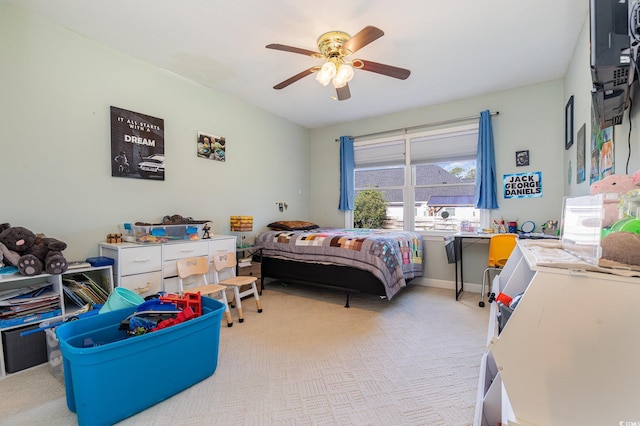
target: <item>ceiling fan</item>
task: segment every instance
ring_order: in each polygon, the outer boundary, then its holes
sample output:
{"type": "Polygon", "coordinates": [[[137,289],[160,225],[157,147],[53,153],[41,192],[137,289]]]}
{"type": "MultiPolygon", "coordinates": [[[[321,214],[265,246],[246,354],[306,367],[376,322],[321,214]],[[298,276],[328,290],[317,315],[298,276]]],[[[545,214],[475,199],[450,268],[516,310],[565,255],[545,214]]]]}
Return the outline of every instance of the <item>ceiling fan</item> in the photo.
{"type": "Polygon", "coordinates": [[[329,82],[333,83],[337,96],[331,98],[339,100],[345,100],[351,97],[348,83],[354,76],[354,68],[376,73],[403,80],[409,77],[410,70],[361,59],[348,59],[347,57],[384,35],[384,31],[372,26],[367,26],[352,37],[348,34],[340,31],[332,31],[321,35],[318,39],[318,51],[314,51],[280,44],[268,44],[266,48],[278,50],[305,55],[325,60],[324,65],[311,67],[274,86],[277,90],[282,89],[299,80],[315,72],[317,81],[326,86],[329,82]]]}

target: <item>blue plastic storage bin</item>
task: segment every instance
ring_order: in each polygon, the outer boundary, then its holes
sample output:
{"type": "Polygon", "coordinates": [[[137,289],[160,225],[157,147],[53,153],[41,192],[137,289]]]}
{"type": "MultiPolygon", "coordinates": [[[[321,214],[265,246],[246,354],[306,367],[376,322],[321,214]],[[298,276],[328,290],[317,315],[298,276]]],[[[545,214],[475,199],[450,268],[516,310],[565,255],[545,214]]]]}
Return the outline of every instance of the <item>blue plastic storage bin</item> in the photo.
{"type": "Polygon", "coordinates": [[[63,324],[57,327],[56,332],[62,352],[67,405],[70,410],[77,413],[79,425],[110,425],[141,411],[179,392],[212,375],[217,368],[220,327],[224,304],[214,299],[202,296],[203,313],[200,317],[148,334],[126,338],[125,331],[118,330],[121,321],[136,311],[136,307],[118,310],[63,324]],[[90,339],[98,346],[83,348],[85,339],[90,339]]]}

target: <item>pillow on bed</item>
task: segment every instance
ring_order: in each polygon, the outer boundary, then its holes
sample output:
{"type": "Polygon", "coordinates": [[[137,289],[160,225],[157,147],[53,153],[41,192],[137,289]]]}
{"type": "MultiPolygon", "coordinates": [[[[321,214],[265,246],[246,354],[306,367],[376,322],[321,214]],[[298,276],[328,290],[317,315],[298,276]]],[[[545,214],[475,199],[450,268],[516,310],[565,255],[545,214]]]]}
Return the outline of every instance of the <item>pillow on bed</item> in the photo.
{"type": "Polygon", "coordinates": [[[271,223],[267,225],[270,229],[275,230],[285,230],[289,231],[300,230],[309,230],[319,228],[318,225],[311,222],[301,221],[277,221],[271,223]]]}

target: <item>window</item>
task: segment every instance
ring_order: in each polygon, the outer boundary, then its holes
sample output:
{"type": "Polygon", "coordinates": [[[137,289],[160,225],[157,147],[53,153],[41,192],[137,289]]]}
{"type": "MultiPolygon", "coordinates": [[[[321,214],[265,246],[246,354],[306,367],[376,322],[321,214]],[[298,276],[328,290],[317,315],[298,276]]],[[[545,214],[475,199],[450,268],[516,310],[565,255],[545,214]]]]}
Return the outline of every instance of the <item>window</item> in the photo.
{"type": "Polygon", "coordinates": [[[356,198],[360,191],[373,189],[381,192],[387,202],[387,217],[384,228],[424,231],[456,231],[480,228],[480,211],[474,207],[478,125],[476,124],[374,140],[358,141],[354,144],[355,170],[355,192],[356,198]]]}

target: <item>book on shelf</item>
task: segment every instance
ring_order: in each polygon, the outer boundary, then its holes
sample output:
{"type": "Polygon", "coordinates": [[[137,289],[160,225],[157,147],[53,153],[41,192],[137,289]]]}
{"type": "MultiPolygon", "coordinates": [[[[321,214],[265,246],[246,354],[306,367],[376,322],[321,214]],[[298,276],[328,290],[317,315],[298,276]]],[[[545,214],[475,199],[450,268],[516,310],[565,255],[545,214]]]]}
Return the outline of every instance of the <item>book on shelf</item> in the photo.
{"type": "Polygon", "coordinates": [[[41,315],[56,312],[60,309],[60,297],[53,289],[53,285],[47,282],[15,289],[11,289],[0,291],[0,327],[29,321],[23,318],[41,315]]]}
{"type": "Polygon", "coordinates": [[[238,267],[244,267],[251,266],[251,261],[242,261],[238,263],[238,267]]]}
{"type": "Polygon", "coordinates": [[[69,276],[63,279],[63,291],[73,303],[80,307],[81,307],[87,304],[104,304],[108,297],[108,293],[99,285],[88,276],[85,273],[69,276]]]}
{"type": "Polygon", "coordinates": [[[68,270],[78,269],[87,268],[91,267],[90,263],[89,263],[85,261],[71,261],[67,263],[67,266],[68,270]]]}

